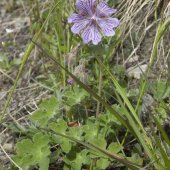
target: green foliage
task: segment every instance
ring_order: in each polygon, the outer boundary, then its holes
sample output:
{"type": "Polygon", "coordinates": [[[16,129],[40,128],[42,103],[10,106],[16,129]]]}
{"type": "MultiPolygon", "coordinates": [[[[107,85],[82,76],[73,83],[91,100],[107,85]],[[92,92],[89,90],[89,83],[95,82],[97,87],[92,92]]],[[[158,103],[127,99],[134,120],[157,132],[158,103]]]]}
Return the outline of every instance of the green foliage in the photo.
{"type": "Polygon", "coordinates": [[[104,170],[110,165],[110,161],[108,159],[104,159],[100,158],[96,161],[96,165],[95,169],[98,170],[96,169],[104,170]]]}
{"type": "Polygon", "coordinates": [[[159,80],[155,82],[152,87],[151,90],[156,100],[157,99],[159,101],[166,98],[170,96],[170,86],[168,81],[164,80],[159,80]]]}
{"type": "Polygon", "coordinates": [[[66,90],[64,94],[66,98],[65,102],[66,102],[67,105],[71,107],[75,105],[80,104],[85,98],[85,97],[89,96],[87,92],[83,89],[82,88],[74,87],[72,90],[68,89],[66,90]]]}
{"type": "Polygon", "coordinates": [[[115,142],[111,143],[108,147],[108,150],[114,153],[119,153],[123,148],[121,145],[115,142]]]}
{"type": "Polygon", "coordinates": [[[55,97],[54,96],[49,99],[44,100],[39,106],[39,109],[35,111],[31,117],[31,120],[38,126],[45,127],[43,126],[47,125],[48,121],[52,118],[57,114],[59,113],[59,103],[55,97]]]}
{"type": "MultiPolygon", "coordinates": [[[[131,158],[130,156],[128,159],[135,163],[139,165],[142,165],[143,163],[143,159],[138,155],[140,154],[134,153],[131,158]]],[[[129,170],[130,170],[130,169],[129,168],[129,170]]]]}
{"type": "MultiPolygon", "coordinates": [[[[54,131],[59,132],[62,134],[66,134],[66,131],[68,127],[66,122],[63,120],[58,120],[57,123],[51,123],[49,124],[49,128],[54,131]]],[[[60,143],[61,148],[63,152],[67,153],[69,152],[71,148],[71,144],[70,141],[62,137],[58,137],[58,136],[54,138],[54,142],[55,140],[59,145],[60,143]]]]}
{"type": "MultiPolygon", "coordinates": [[[[80,127],[69,127],[66,121],[58,118],[57,120],[52,119],[53,121],[47,116],[46,127],[45,131],[42,134],[41,132],[37,133],[37,130],[30,130],[29,134],[33,136],[32,139],[26,138],[22,140],[17,143],[16,154],[14,157],[15,162],[21,167],[25,169],[28,169],[37,165],[40,169],[44,170],[48,169],[49,163],[55,161],[63,155],[64,169],[70,168],[72,169],[81,170],[82,165],[89,167],[93,165],[94,169],[105,169],[112,163],[112,159],[108,158],[105,154],[92,149],[85,144],[83,147],[83,143],[90,143],[93,145],[109,151],[111,153],[118,154],[122,152],[123,146],[118,143],[115,138],[112,137],[110,145],[108,145],[107,139],[110,135],[114,133],[114,129],[111,128],[110,124],[115,125],[118,123],[108,119],[110,118],[109,114],[103,114],[97,119],[93,117],[89,117],[86,121],[85,125],[81,125],[80,127]],[[82,144],[78,143],[61,135],[65,135],[74,139],[79,140],[82,144]],[[55,151],[50,151],[50,145],[58,145],[55,151]],[[62,134],[60,135],[51,135],[47,132],[51,132],[51,130],[57,134],[62,134]],[[104,127],[103,120],[108,121],[104,127]],[[54,153],[57,153],[56,157],[53,157],[54,153]]],[[[52,112],[55,110],[54,108],[56,104],[56,99],[53,95],[49,100],[42,101],[40,105],[40,109],[45,109],[52,112]],[[49,105],[51,107],[49,110],[49,105]]],[[[40,114],[40,112],[34,112],[31,118],[34,123],[38,121],[40,127],[44,127],[44,123],[41,119],[39,120],[36,113],[40,114]]],[[[45,112],[41,112],[42,114],[45,112]]]]}
{"type": "Polygon", "coordinates": [[[21,59],[20,58],[16,58],[10,61],[9,58],[1,53],[0,54],[0,68],[7,70],[11,70],[14,66],[17,66],[21,64],[21,59]]]}
{"type": "MultiPolygon", "coordinates": [[[[40,170],[45,170],[49,169],[49,165],[62,160],[63,169],[73,169],[77,170],[86,169],[102,170],[118,166],[123,168],[138,169],[144,164],[149,163],[148,167],[153,166],[157,169],[169,168],[169,154],[166,148],[170,143],[167,135],[162,128],[163,123],[169,111],[169,104],[164,104],[165,108],[160,105],[169,99],[170,89],[168,81],[155,81],[149,91],[153,94],[153,98],[161,104],[152,110],[155,112],[154,122],[147,132],[137,114],[145,91],[146,81],[141,83],[141,89],[128,89],[129,81],[126,76],[126,71],[124,67],[120,65],[113,65],[109,63],[113,59],[113,55],[117,46],[121,43],[122,29],[116,29],[116,35],[112,38],[105,38],[101,44],[95,47],[91,45],[87,46],[81,45],[82,49],[78,52],[79,56],[73,55],[75,58],[75,66],[69,67],[65,61],[65,56],[69,55],[74,46],[80,43],[79,36],[72,36],[66,23],[67,15],[72,11],[73,1],[65,1],[53,0],[49,5],[52,10],[48,9],[43,10],[42,14],[36,11],[32,31],[38,32],[34,38],[35,43],[40,38],[41,46],[45,49],[42,55],[46,61],[52,59],[53,63],[49,62],[45,63],[44,67],[48,70],[45,75],[37,77],[38,81],[52,92],[51,97],[42,101],[39,105],[37,110],[33,112],[30,117],[30,126],[26,131],[22,132],[22,139],[17,143],[15,156],[13,158],[16,163],[25,170],[39,167],[40,170]],[[88,61],[85,65],[85,72],[91,76],[91,82],[84,83],[79,80],[78,76],[74,74],[75,67],[80,66],[80,62],[82,58],[88,61]],[[161,133],[163,139],[160,139],[151,131],[154,124],[161,133]],[[73,78],[75,84],[66,84],[69,77],[73,78]],[[39,20],[46,19],[42,26],[39,20]],[[100,112],[98,116],[94,116],[96,111],[100,112]],[[152,133],[155,137],[150,137],[152,133]],[[99,72],[102,72],[101,78],[99,72]],[[146,157],[142,157],[145,153],[146,157]]],[[[18,81],[25,64],[35,44],[31,43],[28,47],[19,71],[18,75],[3,111],[3,116],[14,92],[18,81]]],[[[164,24],[160,24],[151,57],[151,61],[146,76],[149,76],[150,69],[156,56],[158,44],[169,22],[164,24]]],[[[0,57],[0,66],[4,65],[4,69],[11,68],[5,57],[0,57]]],[[[119,0],[115,1],[108,1],[112,5],[119,5],[119,0]]],[[[38,6],[33,10],[40,10],[38,6]]],[[[20,60],[15,62],[20,65],[20,60]]]]}
{"type": "Polygon", "coordinates": [[[37,165],[39,166],[40,170],[48,170],[49,165],[49,161],[50,149],[48,144],[49,142],[49,137],[46,135],[40,132],[40,133],[35,134],[32,139],[24,139],[21,141],[17,143],[16,150],[17,154],[18,155],[14,156],[14,161],[15,159],[16,163],[20,165],[20,167],[21,167],[26,170],[29,169],[30,166],[37,165]]]}
{"type": "Polygon", "coordinates": [[[68,153],[64,159],[64,161],[66,164],[68,166],[73,169],[81,170],[82,165],[85,164],[83,165],[88,165],[90,163],[90,159],[88,155],[89,151],[85,149],[81,150],[79,150],[81,149],[75,146],[73,146],[69,153],[68,153]]]}

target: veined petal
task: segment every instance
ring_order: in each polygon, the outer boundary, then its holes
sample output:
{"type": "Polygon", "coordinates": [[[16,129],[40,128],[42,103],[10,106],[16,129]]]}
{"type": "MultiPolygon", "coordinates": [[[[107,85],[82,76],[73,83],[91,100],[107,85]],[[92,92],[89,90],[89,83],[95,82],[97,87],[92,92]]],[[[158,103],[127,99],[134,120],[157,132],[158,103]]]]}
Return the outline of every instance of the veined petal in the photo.
{"type": "Polygon", "coordinates": [[[115,31],[113,29],[107,28],[103,28],[102,31],[105,36],[114,36],[115,35],[115,31]]]}
{"type": "Polygon", "coordinates": [[[114,32],[113,28],[117,27],[120,23],[118,19],[116,18],[97,18],[97,23],[101,29],[104,35],[107,36],[112,36],[115,34],[115,30],[114,32]]]}
{"type": "Polygon", "coordinates": [[[89,20],[85,20],[84,18],[84,20],[77,22],[71,27],[71,31],[76,34],[79,34],[81,30],[83,30],[87,25],[88,23],[89,25],[89,20]]]}
{"type": "Polygon", "coordinates": [[[83,18],[84,20],[84,17],[78,14],[74,13],[68,17],[68,23],[76,23],[82,21],[83,18]]]}
{"type": "Polygon", "coordinates": [[[82,34],[83,42],[86,44],[90,42],[92,39],[92,43],[95,45],[96,45],[101,41],[102,37],[98,29],[97,25],[93,24],[90,25],[84,30],[82,34]]]}
{"type": "Polygon", "coordinates": [[[82,36],[83,42],[86,44],[90,42],[91,40],[91,31],[89,27],[88,27],[83,31],[82,36]]]}
{"type": "Polygon", "coordinates": [[[104,26],[107,27],[116,28],[120,23],[120,21],[116,18],[97,18],[96,20],[99,25],[99,26],[104,27],[104,26]]]}
{"type": "Polygon", "coordinates": [[[93,27],[92,33],[93,37],[92,35],[92,41],[94,45],[96,45],[101,41],[102,37],[102,36],[99,31],[98,27],[95,25],[93,27]]]}
{"type": "Polygon", "coordinates": [[[116,12],[118,10],[109,7],[107,3],[105,2],[101,2],[97,5],[96,10],[96,15],[99,17],[106,17],[110,16],[116,12]]]}
{"type": "Polygon", "coordinates": [[[78,11],[79,11],[81,15],[85,15],[92,16],[94,12],[94,8],[96,3],[95,4],[95,0],[77,0],[76,3],[76,7],[78,11]]]}

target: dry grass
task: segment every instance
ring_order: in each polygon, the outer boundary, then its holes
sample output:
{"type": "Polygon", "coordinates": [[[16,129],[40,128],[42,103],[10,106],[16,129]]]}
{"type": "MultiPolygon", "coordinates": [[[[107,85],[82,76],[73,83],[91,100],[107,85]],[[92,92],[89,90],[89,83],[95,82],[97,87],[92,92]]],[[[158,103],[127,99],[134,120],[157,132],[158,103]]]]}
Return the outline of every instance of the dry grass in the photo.
{"type": "MultiPolygon", "coordinates": [[[[135,65],[139,66],[145,63],[149,62],[152,49],[152,46],[156,33],[157,26],[162,16],[162,19],[166,19],[170,14],[170,5],[168,6],[166,1],[161,9],[161,5],[159,1],[158,2],[157,8],[158,14],[156,19],[155,4],[155,0],[132,0],[130,1],[122,1],[122,2],[119,6],[120,10],[119,11],[119,15],[122,16],[121,19],[121,25],[122,29],[123,39],[121,46],[121,51],[117,53],[117,60],[120,60],[121,57],[123,65],[127,66],[129,61],[129,60],[136,61],[136,55],[138,59],[135,65]],[[127,53],[127,51],[126,45],[130,48],[127,53]]],[[[156,71],[159,71],[159,76],[167,76],[167,66],[169,54],[169,51],[167,51],[169,48],[169,33],[168,31],[164,38],[161,42],[161,44],[159,48],[159,54],[157,58],[157,61],[155,62],[153,71],[156,75],[158,72],[156,71]]]]}

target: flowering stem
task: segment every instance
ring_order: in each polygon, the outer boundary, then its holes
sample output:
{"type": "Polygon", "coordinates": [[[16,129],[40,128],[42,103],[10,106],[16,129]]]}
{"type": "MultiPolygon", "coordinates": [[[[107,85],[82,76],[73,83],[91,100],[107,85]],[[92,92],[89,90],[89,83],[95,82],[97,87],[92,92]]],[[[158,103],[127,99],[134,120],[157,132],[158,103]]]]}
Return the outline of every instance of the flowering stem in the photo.
{"type": "MultiPolygon", "coordinates": [[[[99,78],[98,91],[98,95],[101,96],[102,82],[102,70],[100,66],[99,71],[99,78]]],[[[97,118],[100,112],[100,101],[98,100],[97,105],[96,112],[96,116],[97,118]]]]}
{"type": "MultiPolygon", "coordinates": [[[[58,42],[59,56],[60,64],[65,67],[65,61],[61,51],[60,45],[60,41],[58,38],[58,42]]],[[[65,79],[66,75],[65,77],[65,72],[66,71],[62,70],[61,71],[63,82],[63,87],[65,87],[66,77],[65,79]]]]}

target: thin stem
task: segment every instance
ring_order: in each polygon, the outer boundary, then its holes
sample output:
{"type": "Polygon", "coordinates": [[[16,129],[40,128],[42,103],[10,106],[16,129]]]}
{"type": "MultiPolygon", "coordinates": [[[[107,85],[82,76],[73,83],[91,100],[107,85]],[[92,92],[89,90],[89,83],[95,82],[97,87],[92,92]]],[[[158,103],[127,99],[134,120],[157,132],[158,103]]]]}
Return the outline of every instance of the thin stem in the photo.
{"type": "MultiPolygon", "coordinates": [[[[58,38],[58,43],[59,55],[60,63],[64,68],[65,66],[65,59],[62,54],[60,46],[60,41],[58,38]]],[[[66,79],[65,71],[63,70],[61,70],[63,81],[63,87],[65,87],[66,79]]],[[[58,33],[57,34],[58,36],[58,33]]]]}
{"type": "Polygon", "coordinates": [[[158,18],[158,0],[155,0],[155,20],[159,19],[158,18]]]}
{"type": "MultiPolygon", "coordinates": [[[[99,71],[99,80],[98,91],[98,95],[101,96],[102,84],[102,70],[100,66],[99,71]]],[[[98,99],[97,104],[96,113],[96,117],[98,117],[100,112],[100,102],[98,99]]]]}

